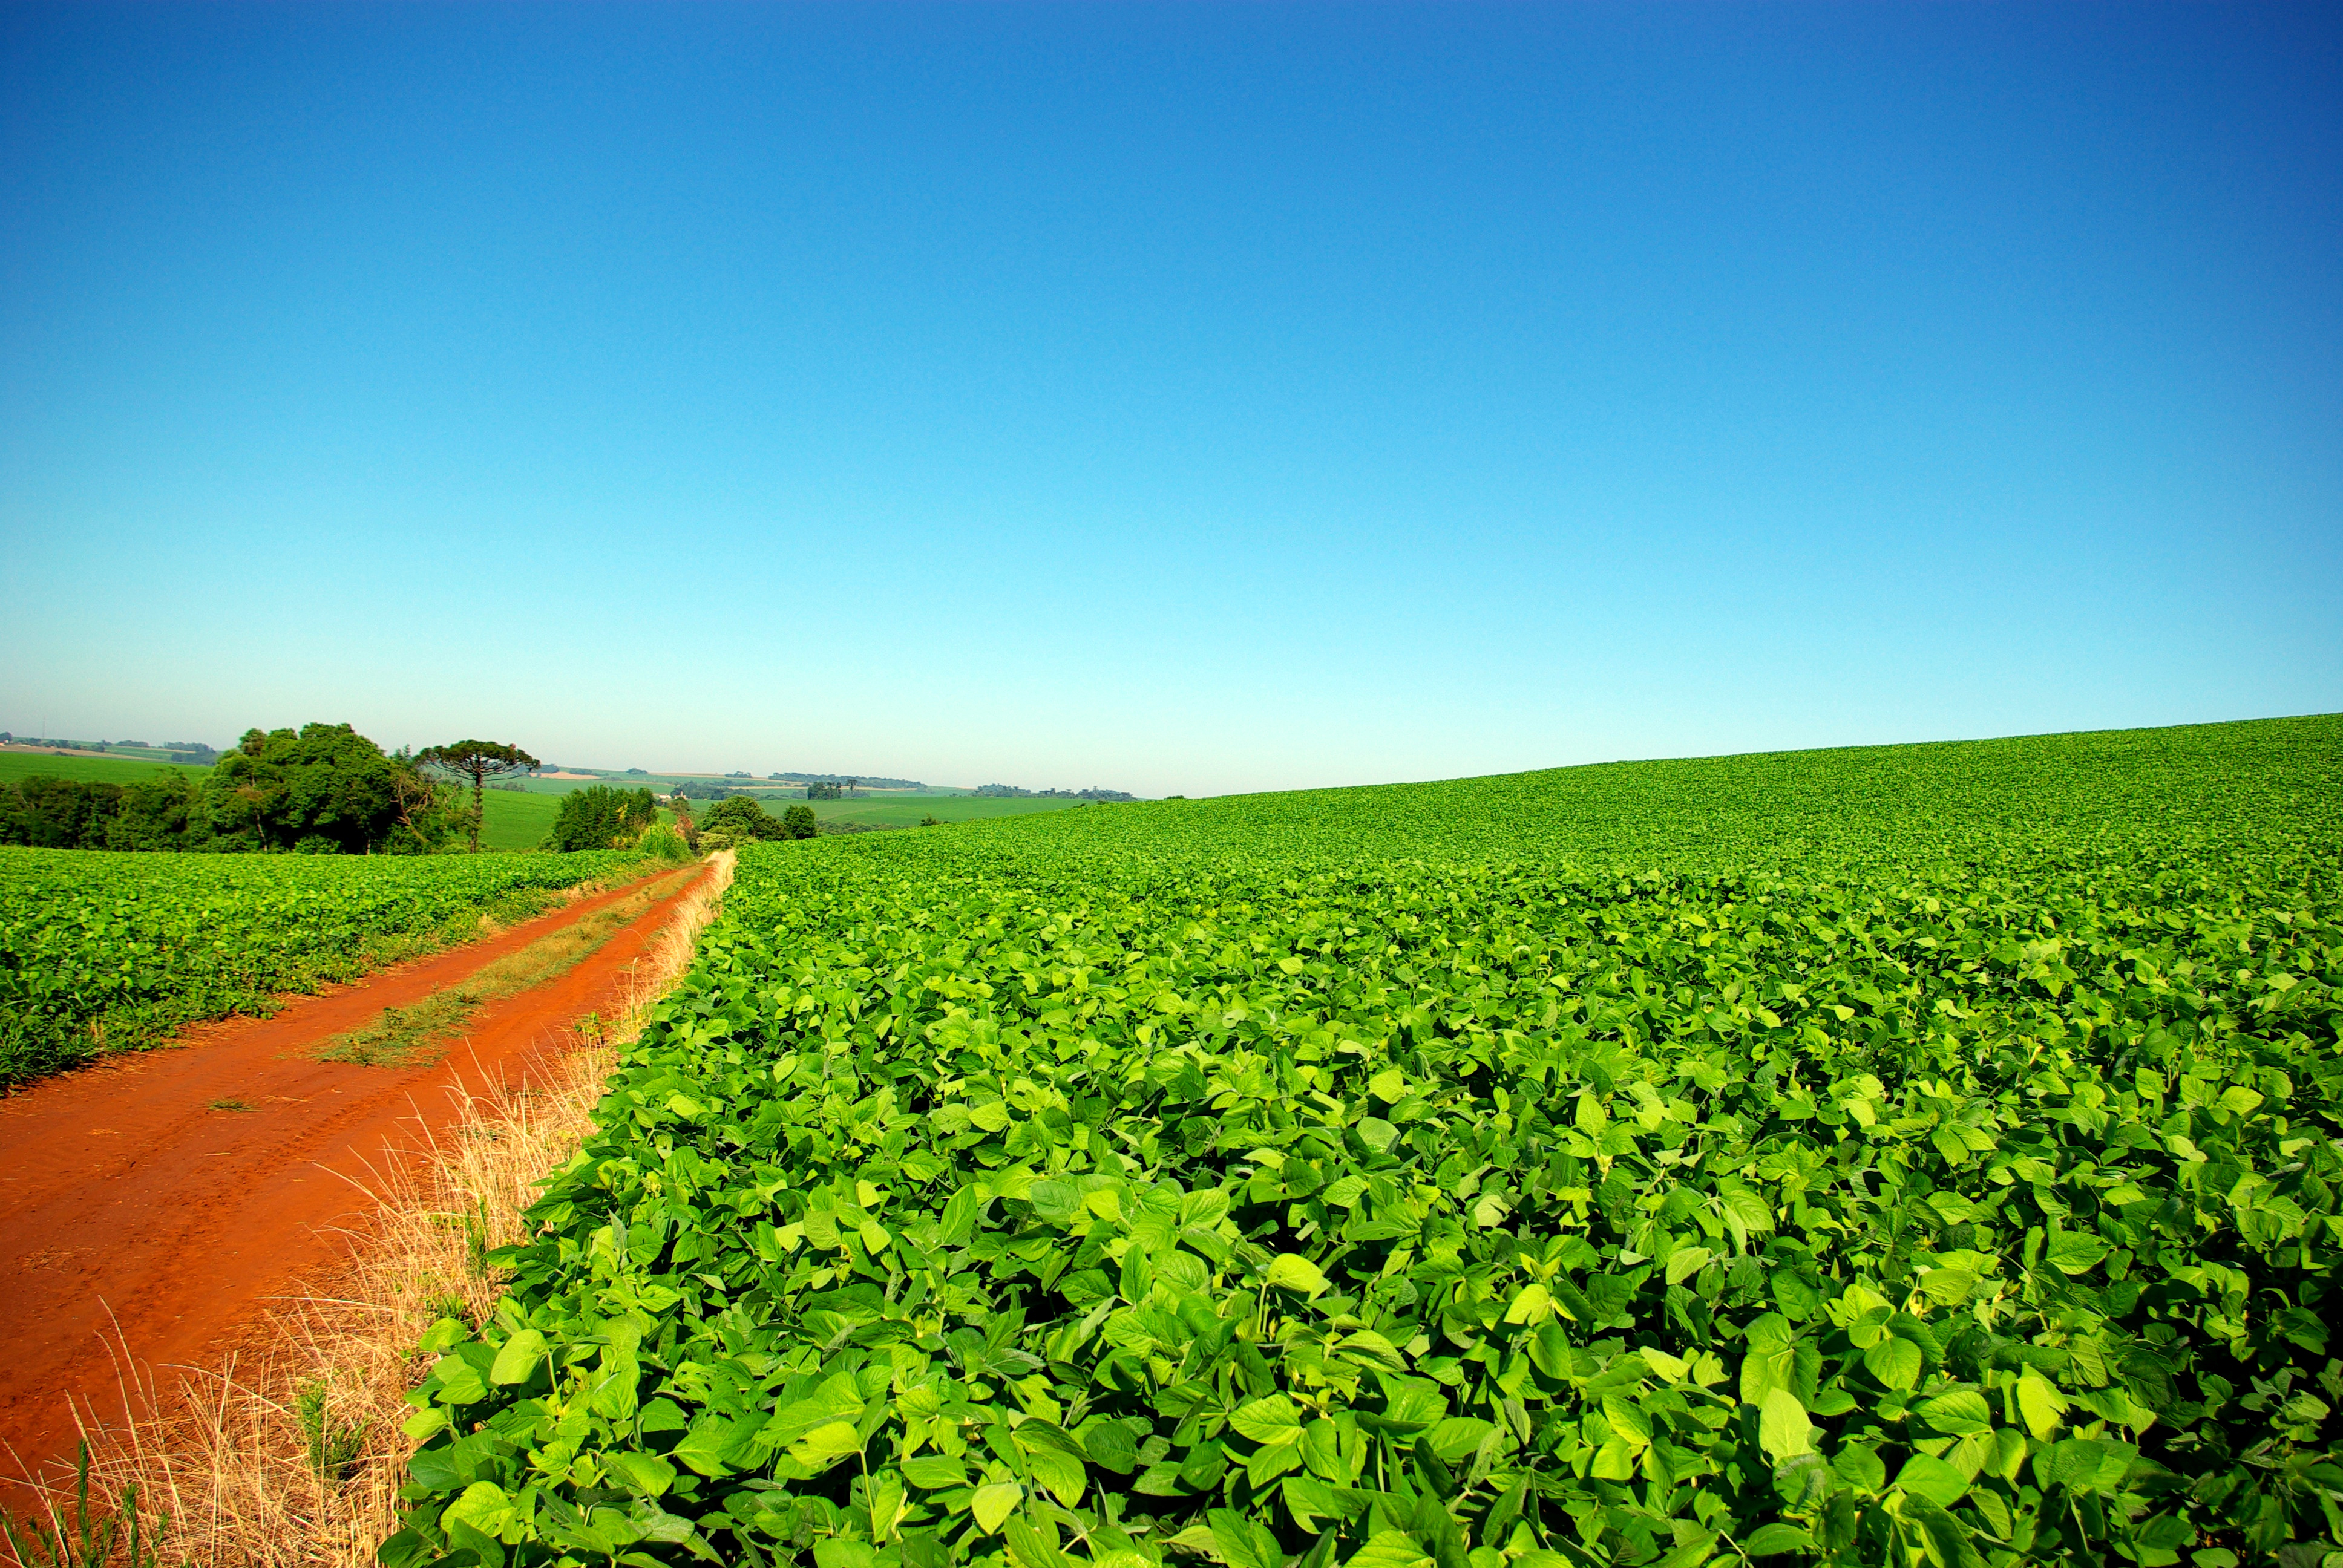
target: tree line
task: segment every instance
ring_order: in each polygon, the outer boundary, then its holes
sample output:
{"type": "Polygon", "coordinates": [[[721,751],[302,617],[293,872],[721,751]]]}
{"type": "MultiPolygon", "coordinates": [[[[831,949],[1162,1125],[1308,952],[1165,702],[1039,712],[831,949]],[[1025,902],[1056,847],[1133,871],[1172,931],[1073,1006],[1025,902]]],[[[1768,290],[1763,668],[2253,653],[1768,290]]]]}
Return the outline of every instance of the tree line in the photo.
{"type": "Polygon", "coordinates": [[[462,845],[478,851],[484,789],[490,779],[538,769],[538,761],[515,745],[474,739],[389,753],[347,724],[311,723],[294,729],[250,730],[206,771],[177,768],[127,785],[35,776],[0,788],[0,844],[70,849],[236,852],[355,853],[430,853],[462,845]],[[458,781],[471,785],[468,805],[458,781]]]}

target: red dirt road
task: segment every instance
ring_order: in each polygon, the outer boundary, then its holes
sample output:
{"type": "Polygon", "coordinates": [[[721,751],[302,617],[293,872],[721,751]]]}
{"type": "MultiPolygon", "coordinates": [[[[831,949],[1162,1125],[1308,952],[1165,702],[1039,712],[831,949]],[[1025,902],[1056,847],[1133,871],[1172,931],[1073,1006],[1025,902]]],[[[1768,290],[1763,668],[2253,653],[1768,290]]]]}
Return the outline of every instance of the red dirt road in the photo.
{"type": "Polygon", "coordinates": [[[0,1290],[8,1348],[0,1363],[0,1468],[6,1479],[69,1453],[76,1432],[68,1399],[78,1399],[109,1422],[123,1413],[112,1339],[149,1367],[216,1366],[262,1317],[268,1301],[334,1269],[347,1250],[333,1228],[366,1212],[369,1169],[454,1114],[447,1086],[513,1078],[532,1051],[588,1012],[616,1013],[625,978],[689,888],[673,890],[568,972],[528,991],[481,1007],[464,1039],[437,1064],[401,1069],[318,1062],[302,1054],[317,1041],[370,1021],[385,1006],[404,1006],[637,890],[639,883],[584,899],[498,937],[387,970],[327,994],[292,1000],[273,1018],[206,1026],[185,1036],[188,1048],[130,1054],[0,1100],[0,1290]],[[214,1101],[242,1101],[251,1111],[212,1111],[214,1101]]]}

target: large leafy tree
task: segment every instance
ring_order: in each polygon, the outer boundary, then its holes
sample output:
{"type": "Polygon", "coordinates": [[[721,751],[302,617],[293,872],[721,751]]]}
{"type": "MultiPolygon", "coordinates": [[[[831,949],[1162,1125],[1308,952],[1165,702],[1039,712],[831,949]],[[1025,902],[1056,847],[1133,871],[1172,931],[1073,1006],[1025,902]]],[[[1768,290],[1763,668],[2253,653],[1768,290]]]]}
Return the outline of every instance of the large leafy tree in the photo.
{"type": "Polygon", "coordinates": [[[486,782],[491,778],[536,771],[543,764],[522,749],[508,743],[468,739],[458,742],[427,748],[415,756],[417,764],[471,780],[474,799],[470,842],[471,850],[478,853],[486,782]]]}
{"type": "Polygon", "coordinates": [[[656,799],[648,788],[628,791],[597,784],[564,796],[548,840],[554,849],[564,851],[608,849],[630,841],[657,819],[656,799]]]}
{"type": "Polygon", "coordinates": [[[298,729],[251,730],[214,768],[205,785],[205,809],[214,831],[230,846],[315,852],[362,852],[384,839],[398,818],[394,764],[377,745],[346,724],[310,723],[298,729]]]}

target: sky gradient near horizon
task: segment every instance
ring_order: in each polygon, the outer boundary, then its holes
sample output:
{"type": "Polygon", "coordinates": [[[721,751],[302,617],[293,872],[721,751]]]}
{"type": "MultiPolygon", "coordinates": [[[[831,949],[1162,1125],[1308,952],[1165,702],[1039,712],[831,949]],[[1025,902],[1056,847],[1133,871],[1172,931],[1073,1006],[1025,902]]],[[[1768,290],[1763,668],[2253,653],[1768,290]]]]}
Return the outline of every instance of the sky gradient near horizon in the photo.
{"type": "Polygon", "coordinates": [[[485,735],[592,767],[821,771],[1192,794],[1470,775],[1592,760],[2183,722],[2343,709],[2343,26],[2334,7],[2181,5],[73,5],[0,11],[0,729],[226,744],[246,727],[347,719],[387,746],[485,735]]]}

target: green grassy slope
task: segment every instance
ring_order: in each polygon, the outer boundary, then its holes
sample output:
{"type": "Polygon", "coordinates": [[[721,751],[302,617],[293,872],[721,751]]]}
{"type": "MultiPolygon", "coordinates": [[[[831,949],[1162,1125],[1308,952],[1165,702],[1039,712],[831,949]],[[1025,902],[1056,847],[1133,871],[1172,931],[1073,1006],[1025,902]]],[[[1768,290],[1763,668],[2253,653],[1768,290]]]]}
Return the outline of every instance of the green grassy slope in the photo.
{"type": "Polygon", "coordinates": [[[492,789],[486,791],[483,798],[482,844],[484,849],[523,850],[539,848],[559,810],[559,797],[492,789]]]}
{"type": "Polygon", "coordinates": [[[1348,860],[1367,857],[1551,859],[1627,870],[1784,867],[1840,870],[2057,852],[2137,837],[2175,849],[2334,833],[2343,797],[2343,714],[2136,730],[1605,764],[1447,781],[1112,805],[988,829],[1025,839],[1099,847],[1141,843],[1158,850],[1265,849],[1283,856],[1348,860]]]}
{"type": "MultiPolygon", "coordinates": [[[[931,815],[942,822],[960,822],[1035,815],[1079,806],[1079,802],[1058,799],[995,798],[958,795],[810,802],[819,819],[909,827],[931,815]]],[[[778,812],[789,805],[807,803],[783,801],[768,808],[778,812]]]]}
{"type": "Polygon", "coordinates": [[[126,758],[65,757],[15,751],[0,751],[0,783],[11,783],[32,776],[45,776],[77,781],[128,784],[153,778],[162,769],[174,769],[200,776],[209,769],[186,768],[182,765],[126,758]]]}

